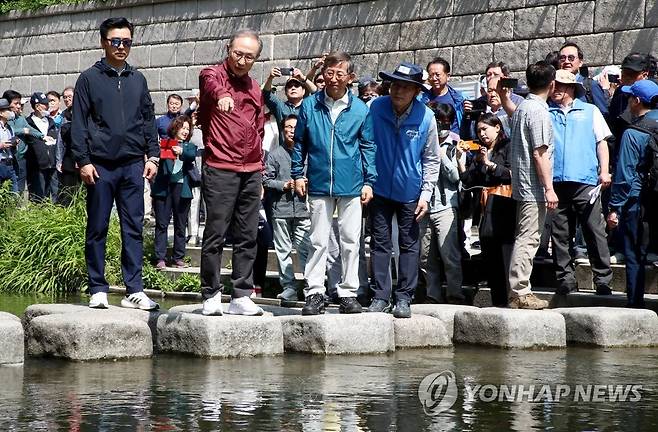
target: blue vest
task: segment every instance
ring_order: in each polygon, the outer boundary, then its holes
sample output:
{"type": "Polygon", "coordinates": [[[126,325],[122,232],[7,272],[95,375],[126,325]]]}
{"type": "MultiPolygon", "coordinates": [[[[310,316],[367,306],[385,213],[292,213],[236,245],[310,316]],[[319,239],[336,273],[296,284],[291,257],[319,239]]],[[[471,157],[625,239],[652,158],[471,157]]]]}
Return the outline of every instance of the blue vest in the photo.
{"type": "Polygon", "coordinates": [[[599,163],[597,155],[597,143],[593,128],[593,121],[594,105],[575,99],[572,106],[566,114],[561,108],[552,103],[548,104],[554,132],[553,171],[553,182],[575,182],[595,186],[598,182],[598,169],[599,163]]]}
{"type": "Polygon", "coordinates": [[[374,185],[374,193],[379,196],[399,202],[412,202],[418,200],[421,191],[423,174],[422,163],[423,150],[427,140],[433,114],[423,103],[415,99],[408,117],[397,128],[397,119],[389,96],[385,96],[374,99],[369,110],[373,120],[374,138],[376,146],[376,163],[378,178],[374,185]]]}

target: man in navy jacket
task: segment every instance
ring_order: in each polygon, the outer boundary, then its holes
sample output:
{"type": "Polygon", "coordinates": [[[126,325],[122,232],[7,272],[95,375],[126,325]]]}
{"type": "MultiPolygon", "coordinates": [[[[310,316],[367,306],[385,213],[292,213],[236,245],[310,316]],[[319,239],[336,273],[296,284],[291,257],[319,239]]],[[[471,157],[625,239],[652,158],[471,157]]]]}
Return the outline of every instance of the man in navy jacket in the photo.
{"type": "Polygon", "coordinates": [[[91,308],[107,308],[108,283],[104,276],[105,264],[105,246],[112,206],[115,201],[121,224],[122,240],[121,267],[127,295],[120,301],[123,307],[151,310],[158,308],[158,304],[149,299],[143,292],[142,270],[143,256],[142,230],[144,213],[143,191],[145,178],[150,180],[157,172],[160,153],[153,106],[145,77],[125,62],[132,44],[133,26],[126,18],[109,18],[100,25],[101,46],[106,56],[81,74],[75,86],[71,133],[73,158],[80,168],[81,179],[87,186],[87,225],[85,250],[91,308]]]}

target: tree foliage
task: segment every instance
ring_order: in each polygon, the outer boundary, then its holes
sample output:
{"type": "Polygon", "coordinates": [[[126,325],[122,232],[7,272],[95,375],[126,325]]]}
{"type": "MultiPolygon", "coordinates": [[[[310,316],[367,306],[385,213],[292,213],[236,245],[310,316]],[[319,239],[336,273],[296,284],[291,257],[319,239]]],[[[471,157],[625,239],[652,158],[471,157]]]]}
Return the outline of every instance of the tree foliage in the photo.
{"type": "Polygon", "coordinates": [[[12,10],[28,11],[33,10],[37,10],[47,6],[66,4],[78,3],[89,0],[2,0],[0,3],[0,13],[6,13],[12,10]]]}

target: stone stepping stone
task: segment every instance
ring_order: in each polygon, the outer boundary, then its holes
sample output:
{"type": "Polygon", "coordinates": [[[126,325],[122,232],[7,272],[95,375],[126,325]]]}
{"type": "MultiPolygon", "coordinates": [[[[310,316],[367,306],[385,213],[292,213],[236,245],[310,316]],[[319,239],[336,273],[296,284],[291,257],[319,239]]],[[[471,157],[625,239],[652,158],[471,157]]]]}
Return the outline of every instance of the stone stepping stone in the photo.
{"type": "Polygon", "coordinates": [[[645,309],[637,309],[602,307],[576,307],[574,308],[565,308],[551,309],[564,317],[566,325],[566,334],[568,342],[607,347],[654,346],[658,345],[658,315],[653,311],[645,309]]]}
{"type": "MultiPolygon", "coordinates": [[[[157,346],[159,351],[191,354],[195,356],[217,358],[262,356],[283,354],[283,334],[281,322],[268,313],[262,316],[241,316],[224,314],[223,316],[205,316],[201,314],[202,304],[194,304],[174,307],[166,314],[161,315],[158,319],[157,328],[157,346]]],[[[224,311],[229,307],[225,304],[224,311]]]]}
{"type": "Polygon", "coordinates": [[[548,310],[539,311],[496,308],[485,308],[474,311],[460,311],[455,314],[454,320],[455,324],[453,341],[461,343],[493,346],[505,348],[533,349],[561,348],[566,346],[566,336],[565,319],[561,314],[548,310]]]}
{"type": "Polygon", "coordinates": [[[446,304],[412,304],[411,307],[412,314],[427,315],[441,320],[444,324],[447,332],[452,339],[454,332],[454,316],[457,311],[478,311],[480,308],[473,306],[446,304]]]}
{"type": "Polygon", "coordinates": [[[382,353],[395,350],[395,342],[394,319],[391,314],[381,313],[362,313],[360,314],[328,314],[312,316],[286,316],[278,317],[283,327],[285,350],[318,354],[359,354],[382,353]]]}
{"type": "Polygon", "coordinates": [[[12,314],[5,312],[0,312],[0,348],[0,366],[5,365],[15,365],[24,363],[24,334],[23,327],[19,318],[12,314]]]}
{"type": "Polygon", "coordinates": [[[111,309],[103,310],[91,310],[85,307],[85,311],[80,311],[73,313],[57,313],[32,317],[27,321],[26,332],[26,343],[28,355],[37,356],[53,356],[78,361],[141,358],[151,357],[153,353],[152,333],[146,321],[136,318],[133,314],[111,309]]]}
{"type": "Polygon", "coordinates": [[[411,318],[405,319],[400,319],[394,318],[395,345],[396,349],[405,348],[419,348],[448,347],[452,347],[452,334],[448,334],[445,325],[442,320],[430,316],[418,314],[412,314],[411,318]]]}

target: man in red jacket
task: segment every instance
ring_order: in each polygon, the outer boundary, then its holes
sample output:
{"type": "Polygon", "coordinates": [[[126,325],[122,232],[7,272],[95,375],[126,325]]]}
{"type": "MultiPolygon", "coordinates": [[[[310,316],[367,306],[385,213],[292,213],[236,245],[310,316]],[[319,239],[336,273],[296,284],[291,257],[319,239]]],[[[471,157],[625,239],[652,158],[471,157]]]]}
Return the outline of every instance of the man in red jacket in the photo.
{"type": "Polygon", "coordinates": [[[222,285],[220,281],[221,257],[228,226],[232,227],[233,240],[232,275],[233,294],[227,313],[243,315],[262,315],[263,310],[251,301],[250,295],[253,291],[253,269],[257,248],[258,213],[261,199],[263,162],[262,141],[264,129],[263,97],[258,83],[248,75],[262,48],[262,42],[257,33],[250,30],[241,30],[232,36],[227,46],[227,58],[223,63],[203,69],[200,73],[200,108],[199,119],[202,129],[205,149],[202,179],[202,190],[207,210],[207,219],[203,237],[201,260],[201,282],[204,301],[203,315],[222,315],[221,299],[222,285]]]}

